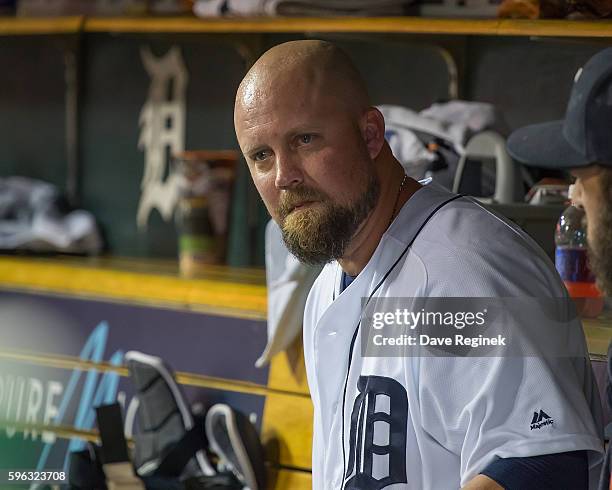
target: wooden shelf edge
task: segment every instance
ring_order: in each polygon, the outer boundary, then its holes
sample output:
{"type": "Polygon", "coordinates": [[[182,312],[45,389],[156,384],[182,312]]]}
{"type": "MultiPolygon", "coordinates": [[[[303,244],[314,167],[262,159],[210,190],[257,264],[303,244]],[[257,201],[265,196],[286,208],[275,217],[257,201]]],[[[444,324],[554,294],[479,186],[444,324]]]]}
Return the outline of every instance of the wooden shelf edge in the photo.
{"type": "Polygon", "coordinates": [[[602,357],[607,356],[608,347],[612,339],[612,321],[604,321],[588,319],[583,321],[583,327],[588,346],[588,350],[591,355],[602,356],[602,357]]]}
{"type": "MultiPolygon", "coordinates": [[[[184,386],[263,396],[287,397],[292,400],[305,401],[310,403],[310,394],[294,390],[290,387],[264,385],[255,382],[232,378],[227,378],[191,372],[178,371],[174,373],[177,383],[184,386]]],[[[113,365],[108,362],[83,359],[73,356],[42,352],[18,350],[4,350],[0,349],[0,361],[9,362],[14,362],[54,369],[60,369],[72,371],[77,370],[95,370],[101,373],[115,373],[122,377],[129,377],[127,365],[113,365]]]]}
{"type": "Polygon", "coordinates": [[[502,21],[501,19],[497,35],[514,36],[562,37],[612,38],[612,22],[608,20],[588,21],[548,20],[515,20],[507,19],[502,21]]]}
{"type": "Polygon", "coordinates": [[[0,17],[0,35],[63,34],[82,32],[101,33],[173,33],[179,34],[200,33],[297,33],[301,32],[354,33],[392,33],[436,35],[467,35],[612,38],[612,21],[603,20],[585,21],[553,20],[475,19],[453,19],[414,17],[376,17],[372,18],[352,17],[333,18],[289,17],[214,18],[206,19],[191,17],[73,17],[47,18],[18,18],[0,17]]]}
{"type": "Polygon", "coordinates": [[[19,35],[40,35],[63,34],[76,34],[83,30],[84,16],[75,16],[73,17],[47,18],[26,18],[0,17],[0,36],[19,35]]]}
{"type": "Polygon", "coordinates": [[[413,17],[386,17],[364,18],[349,17],[337,18],[315,18],[267,17],[234,19],[164,18],[117,18],[86,18],[84,28],[86,32],[179,33],[251,33],[342,32],[383,33],[467,35],[567,37],[612,37],[612,22],[608,21],[525,20],[503,19],[452,19],[413,17]]]}
{"type": "Polygon", "coordinates": [[[213,33],[292,33],[309,31],[324,32],[355,32],[388,33],[398,32],[413,33],[447,33],[451,31],[462,34],[471,33],[474,29],[478,32],[485,32],[494,29],[498,21],[494,19],[481,21],[416,18],[411,17],[367,18],[344,17],[340,18],[277,17],[225,18],[207,18],[124,18],[120,19],[100,18],[87,18],[84,29],[88,32],[146,32],[213,33]]]}
{"type": "Polygon", "coordinates": [[[175,276],[107,268],[69,265],[59,262],[3,257],[0,261],[0,290],[37,292],[148,305],[184,308],[211,314],[248,319],[265,320],[267,308],[266,286],[262,285],[235,282],[216,278],[202,279],[185,279],[175,276]]]}

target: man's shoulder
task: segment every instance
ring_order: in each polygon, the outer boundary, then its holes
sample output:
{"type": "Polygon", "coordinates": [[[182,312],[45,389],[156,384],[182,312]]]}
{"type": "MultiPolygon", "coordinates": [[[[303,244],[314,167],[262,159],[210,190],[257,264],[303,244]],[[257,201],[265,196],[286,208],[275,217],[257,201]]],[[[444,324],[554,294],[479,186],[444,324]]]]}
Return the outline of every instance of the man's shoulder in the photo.
{"type": "Polygon", "coordinates": [[[553,264],[538,244],[528,235],[511,221],[469,198],[461,198],[449,203],[438,211],[424,228],[413,244],[412,252],[419,257],[426,271],[429,289],[444,281],[450,285],[459,282],[467,293],[472,290],[476,294],[521,294],[536,295],[563,294],[553,264]],[[534,283],[527,287],[526,281],[534,283]]]}
{"type": "Polygon", "coordinates": [[[507,243],[520,243],[535,251],[539,249],[538,245],[522,230],[508,219],[496,213],[472,197],[458,196],[433,182],[421,187],[405,204],[397,220],[388,232],[390,236],[407,244],[417,235],[415,245],[426,238],[438,243],[438,246],[446,246],[452,249],[477,242],[481,248],[490,248],[504,243],[493,238],[500,237],[507,243]]]}
{"type": "Polygon", "coordinates": [[[430,237],[441,233],[448,238],[449,245],[459,246],[465,244],[472,244],[477,243],[483,248],[488,248],[498,246],[504,247],[506,243],[520,243],[535,250],[539,248],[527,234],[518,226],[507,218],[499,214],[472,198],[462,197],[443,206],[431,219],[430,226],[426,226],[423,231],[422,237],[430,237]]]}
{"type": "Polygon", "coordinates": [[[432,253],[441,253],[446,250],[450,253],[460,253],[465,251],[486,253],[490,251],[505,253],[510,249],[515,253],[527,254],[541,259],[546,256],[540,246],[516,224],[471,198],[463,197],[446,204],[434,214],[418,236],[414,243],[415,248],[426,248],[432,253]]]}

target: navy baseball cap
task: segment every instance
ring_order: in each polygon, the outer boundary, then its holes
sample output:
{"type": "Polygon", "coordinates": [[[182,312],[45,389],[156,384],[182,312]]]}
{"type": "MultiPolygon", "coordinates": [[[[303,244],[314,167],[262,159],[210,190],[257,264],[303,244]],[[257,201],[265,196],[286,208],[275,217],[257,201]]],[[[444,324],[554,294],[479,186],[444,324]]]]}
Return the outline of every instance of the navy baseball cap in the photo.
{"type": "Polygon", "coordinates": [[[576,74],[564,120],[555,121],[527,126],[513,132],[508,139],[507,146],[509,154],[516,160],[527,165],[550,168],[574,168],[585,167],[595,163],[612,167],[612,48],[608,48],[593,56],[576,74]]]}

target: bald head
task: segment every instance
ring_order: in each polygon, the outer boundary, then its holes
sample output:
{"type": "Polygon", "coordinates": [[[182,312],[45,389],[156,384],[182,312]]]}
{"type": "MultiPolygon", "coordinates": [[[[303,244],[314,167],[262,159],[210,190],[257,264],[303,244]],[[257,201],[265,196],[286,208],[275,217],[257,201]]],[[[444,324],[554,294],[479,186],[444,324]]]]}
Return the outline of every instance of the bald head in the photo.
{"type": "Polygon", "coordinates": [[[238,116],[241,111],[248,111],[255,104],[260,104],[263,100],[271,98],[282,100],[295,94],[297,89],[301,87],[308,90],[311,103],[315,103],[319,96],[333,97],[346,110],[355,114],[360,114],[371,105],[365,84],[361,76],[346,53],[329,42],[317,40],[301,40],[284,43],[272,48],[262,55],[250,69],[241,83],[237,92],[235,109],[238,116]]]}
{"type": "MultiPolygon", "coordinates": [[[[242,82],[237,93],[234,116],[236,135],[253,181],[271,216],[280,225],[287,248],[301,260],[308,263],[320,263],[353,254],[357,250],[364,256],[373,251],[386,223],[393,214],[403,173],[402,167],[394,158],[384,138],[384,119],[379,110],[371,106],[363,80],[347,55],[331,43],[320,41],[296,41],[279,45],[266,52],[251,68],[242,82]]],[[[348,268],[358,273],[362,264],[358,266],[348,268]]]]}

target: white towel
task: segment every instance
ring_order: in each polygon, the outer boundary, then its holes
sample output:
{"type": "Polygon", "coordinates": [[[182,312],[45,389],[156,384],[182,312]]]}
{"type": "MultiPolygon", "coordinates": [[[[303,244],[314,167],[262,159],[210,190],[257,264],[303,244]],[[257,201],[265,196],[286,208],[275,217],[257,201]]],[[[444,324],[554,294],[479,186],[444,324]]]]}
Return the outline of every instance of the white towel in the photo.
{"type": "Polygon", "coordinates": [[[39,252],[54,252],[97,254],[102,250],[103,243],[94,218],[89,212],[82,210],[64,211],[59,204],[59,190],[54,186],[42,181],[21,177],[8,177],[0,180],[0,249],[9,250],[25,250],[39,252]]]}
{"type": "Polygon", "coordinates": [[[469,132],[468,138],[475,133],[488,129],[493,129],[502,134],[506,134],[508,130],[507,126],[503,117],[497,108],[491,104],[487,103],[458,100],[455,100],[443,103],[437,103],[433,104],[428,108],[420,112],[421,116],[445,122],[451,124],[463,126],[467,128],[469,132]]]}
{"type": "Polygon", "coordinates": [[[227,15],[230,16],[244,16],[273,15],[273,8],[271,13],[266,9],[265,4],[269,2],[265,0],[198,0],[194,3],[193,10],[196,15],[200,17],[215,17],[227,15]]]}
{"type": "Polygon", "coordinates": [[[268,341],[264,351],[256,362],[256,367],[261,367],[268,363],[273,356],[287,348],[300,335],[302,328],[304,306],[311,287],[323,267],[303,265],[288,250],[284,244],[279,226],[272,219],[266,227],[265,238],[265,253],[268,306],[268,341]]]}
{"type": "Polygon", "coordinates": [[[414,3],[410,0],[378,0],[374,3],[370,0],[197,0],[194,4],[193,10],[196,15],[201,17],[232,16],[278,15],[297,16],[354,15],[364,16],[371,15],[402,15],[404,11],[404,6],[414,3]]]}

